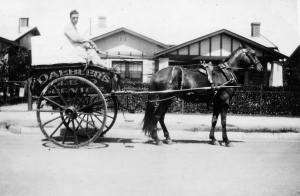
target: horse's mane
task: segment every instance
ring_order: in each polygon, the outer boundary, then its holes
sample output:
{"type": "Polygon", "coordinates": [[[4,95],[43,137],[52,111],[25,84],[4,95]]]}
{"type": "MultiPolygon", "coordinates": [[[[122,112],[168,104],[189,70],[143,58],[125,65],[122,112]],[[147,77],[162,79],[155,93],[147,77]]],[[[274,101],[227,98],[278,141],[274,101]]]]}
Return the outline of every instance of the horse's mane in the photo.
{"type": "Polygon", "coordinates": [[[226,62],[227,61],[235,55],[237,51],[241,49],[241,47],[239,47],[236,49],[223,60],[223,62],[226,62]]]}

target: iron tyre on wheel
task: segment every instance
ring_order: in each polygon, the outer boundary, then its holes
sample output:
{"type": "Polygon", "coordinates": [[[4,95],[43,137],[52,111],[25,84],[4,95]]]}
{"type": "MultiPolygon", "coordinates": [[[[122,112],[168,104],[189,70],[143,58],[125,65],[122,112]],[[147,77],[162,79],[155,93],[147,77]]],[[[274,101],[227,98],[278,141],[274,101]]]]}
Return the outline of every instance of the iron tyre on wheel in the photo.
{"type": "Polygon", "coordinates": [[[114,95],[110,96],[107,96],[106,98],[107,108],[106,123],[103,131],[100,136],[103,137],[113,126],[116,120],[118,112],[118,101],[116,96],[114,95]]]}

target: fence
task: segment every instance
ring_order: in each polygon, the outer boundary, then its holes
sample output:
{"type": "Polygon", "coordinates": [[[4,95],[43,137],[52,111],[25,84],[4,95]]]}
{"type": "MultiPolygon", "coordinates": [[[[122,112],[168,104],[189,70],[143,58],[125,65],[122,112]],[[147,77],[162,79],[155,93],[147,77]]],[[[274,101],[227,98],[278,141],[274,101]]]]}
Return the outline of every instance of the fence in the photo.
{"type": "Polygon", "coordinates": [[[27,89],[26,91],[27,86],[27,82],[23,81],[0,81],[0,105],[14,104],[19,103],[23,103],[27,102],[27,89]]]}
{"type": "MultiPolygon", "coordinates": [[[[249,86],[245,86],[241,88],[236,90],[230,104],[229,112],[235,114],[260,115],[273,115],[296,116],[300,116],[300,91],[296,89],[291,89],[280,87],[277,88],[273,87],[249,86]]],[[[182,113],[194,113],[198,112],[203,113],[212,113],[212,106],[208,103],[191,103],[185,102],[179,99],[175,99],[170,108],[169,107],[169,112],[182,113]]],[[[147,96],[143,95],[124,95],[119,97],[121,104],[126,109],[130,112],[143,112],[147,101],[147,96]]],[[[135,85],[135,90],[143,90],[147,89],[147,84],[142,84],[140,85],[135,85]]],[[[127,86],[130,90],[132,88],[127,86]]]]}
{"type": "MultiPolygon", "coordinates": [[[[275,115],[296,116],[300,116],[300,89],[291,89],[280,87],[279,88],[252,86],[245,86],[236,90],[230,105],[229,112],[235,114],[260,115],[275,115]]],[[[26,95],[29,91],[26,90],[28,86],[28,82],[20,81],[15,81],[3,82],[0,82],[0,105],[7,104],[23,103],[28,101],[31,102],[30,96],[26,95]]],[[[120,95],[118,98],[122,106],[120,109],[130,112],[143,112],[145,108],[148,97],[147,95],[128,94],[124,95],[120,95]]],[[[212,106],[205,103],[197,103],[197,104],[185,102],[176,98],[169,109],[169,112],[178,113],[194,113],[198,112],[203,113],[212,113],[212,106]]],[[[125,83],[125,89],[138,91],[141,90],[146,90],[149,88],[148,84],[134,83],[125,83]]],[[[28,105],[28,109],[32,108],[30,102],[28,105]]]]}

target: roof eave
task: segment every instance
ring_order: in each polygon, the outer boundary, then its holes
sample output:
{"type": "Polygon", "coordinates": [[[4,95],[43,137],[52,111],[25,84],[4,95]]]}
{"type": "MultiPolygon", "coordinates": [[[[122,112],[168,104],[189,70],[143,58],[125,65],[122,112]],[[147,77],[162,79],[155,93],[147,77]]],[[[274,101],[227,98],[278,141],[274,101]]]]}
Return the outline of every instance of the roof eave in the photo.
{"type": "Polygon", "coordinates": [[[17,45],[17,43],[15,42],[2,37],[0,37],[0,41],[2,41],[8,44],[15,45],[17,45]]]}
{"type": "Polygon", "coordinates": [[[161,51],[154,55],[154,58],[156,58],[164,54],[174,51],[178,49],[186,46],[193,43],[216,35],[224,33],[228,35],[244,41],[256,46],[271,53],[275,53],[277,55],[281,58],[287,58],[287,56],[276,51],[261,44],[249,39],[237,34],[230,31],[226,29],[222,29],[214,32],[200,37],[189,41],[176,46],[174,46],[165,50],[161,51]]]}
{"type": "Polygon", "coordinates": [[[25,33],[16,38],[15,41],[17,41],[21,39],[29,33],[33,33],[35,35],[33,36],[41,35],[38,29],[36,28],[38,27],[33,27],[33,28],[29,30],[25,33]]]}

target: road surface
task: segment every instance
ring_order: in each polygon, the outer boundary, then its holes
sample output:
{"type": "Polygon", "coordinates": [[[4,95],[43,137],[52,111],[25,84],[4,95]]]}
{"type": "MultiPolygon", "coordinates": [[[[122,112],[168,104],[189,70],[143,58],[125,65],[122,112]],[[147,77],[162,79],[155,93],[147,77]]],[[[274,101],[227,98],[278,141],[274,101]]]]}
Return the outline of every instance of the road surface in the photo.
{"type": "MultiPolygon", "coordinates": [[[[171,114],[166,117],[166,123],[175,142],[171,145],[165,144],[161,146],[153,145],[140,129],[142,114],[132,114],[126,115],[126,122],[121,113],[113,129],[108,133],[106,137],[87,147],[76,149],[61,149],[46,141],[36,126],[35,114],[31,112],[0,112],[1,123],[11,125],[12,131],[4,127],[0,128],[0,196],[61,195],[105,195],[152,196],[213,195],[252,195],[292,196],[300,195],[300,149],[299,118],[230,116],[228,118],[230,132],[228,134],[229,138],[233,140],[233,148],[208,145],[208,133],[210,121],[210,115],[189,115],[171,114]],[[293,132],[281,133],[277,130],[293,130],[293,132]],[[260,129],[263,133],[252,131],[260,129]]],[[[216,138],[221,139],[221,132],[216,132],[216,138]]],[[[160,130],[159,135],[163,135],[160,130]]]]}

